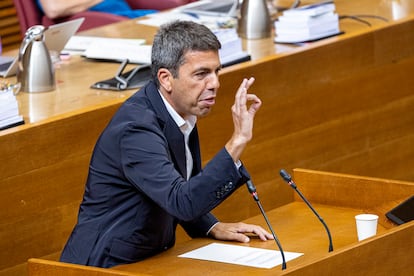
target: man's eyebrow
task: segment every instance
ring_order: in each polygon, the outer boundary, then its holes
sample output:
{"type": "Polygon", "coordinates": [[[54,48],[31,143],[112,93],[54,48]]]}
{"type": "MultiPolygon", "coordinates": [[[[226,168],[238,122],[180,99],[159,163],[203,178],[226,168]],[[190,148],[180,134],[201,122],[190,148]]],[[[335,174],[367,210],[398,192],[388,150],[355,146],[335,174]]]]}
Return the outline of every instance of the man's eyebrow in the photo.
{"type": "Polygon", "coordinates": [[[222,65],[220,63],[220,65],[213,69],[212,69],[209,67],[200,67],[195,69],[194,71],[215,71],[213,72],[220,71],[222,69],[222,65]]]}
{"type": "Polygon", "coordinates": [[[200,71],[205,72],[212,72],[213,70],[211,68],[207,67],[198,67],[194,69],[194,72],[202,72],[200,71]]]}

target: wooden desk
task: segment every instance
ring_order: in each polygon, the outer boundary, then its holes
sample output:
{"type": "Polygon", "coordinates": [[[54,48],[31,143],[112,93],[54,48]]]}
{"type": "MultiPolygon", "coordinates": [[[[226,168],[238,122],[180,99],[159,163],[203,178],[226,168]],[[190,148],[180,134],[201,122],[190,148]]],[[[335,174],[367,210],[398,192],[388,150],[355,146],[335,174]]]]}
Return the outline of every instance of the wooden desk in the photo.
{"type": "MultiPolygon", "coordinates": [[[[385,211],[414,193],[414,183],[307,170],[295,169],[294,178],[299,190],[312,202],[314,207],[323,218],[329,227],[332,236],[334,251],[328,252],[328,237],[322,225],[307,206],[298,196],[291,202],[268,212],[267,214],[285,251],[302,252],[304,255],[287,263],[287,268],[282,271],[280,265],[270,269],[264,269],[191,259],[179,258],[179,255],[217,241],[209,239],[196,239],[181,243],[161,254],[137,263],[118,266],[108,270],[98,269],[91,267],[36,260],[29,260],[29,271],[38,272],[28,275],[57,275],[45,273],[51,271],[58,272],[62,275],[125,275],[121,273],[156,275],[324,275],[409,275],[414,267],[412,260],[414,256],[412,248],[414,240],[414,221],[397,227],[385,218],[385,211]],[[358,243],[356,232],[355,215],[365,212],[379,214],[378,234],[358,243]],[[69,274],[75,269],[79,274],[69,274]]],[[[274,250],[278,250],[273,240],[264,242],[252,239],[250,243],[237,245],[274,250]]],[[[266,228],[262,215],[258,215],[244,221],[250,223],[259,224],[266,228]]],[[[227,242],[221,243],[235,244],[227,242]]]]}
{"type": "MultiPolygon", "coordinates": [[[[144,272],[151,275],[408,275],[413,272],[414,265],[412,261],[414,257],[412,246],[414,242],[414,221],[397,227],[393,226],[385,217],[385,211],[381,210],[380,206],[388,208],[400,200],[408,197],[414,193],[414,183],[349,175],[328,173],[299,169],[295,171],[294,178],[300,190],[305,194],[328,225],[332,235],[334,248],[334,252],[328,252],[328,238],[322,225],[307,206],[296,195],[294,201],[268,212],[268,216],[285,251],[302,252],[304,255],[287,263],[287,269],[282,271],[280,266],[270,269],[263,269],[222,263],[180,258],[176,256],[189,251],[204,246],[214,241],[207,239],[195,239],[178,245],[172,249],[150,259],[133,264],[117,266],[113,269],[131,272],[144,272]],[[367,212],[378,214],[380,218],[376,236],[358,243],[354,215],[367,212]]],[[[273,241],[264,242],[257,240],[253,240],[248,244],[237,244],[239,245],[278,250],[273,241]]],[[[246,220],[246,222],[260,224],[266,227],[263,217],[259,215],[246,220]]]]}
{"type": "MultiPolygon", "coordinates": [[[[345,34],[301,47],[274,45],[271,39],[244,41],[245,48],[253,55],[253,61],[226,68],[220,73],[221,86],[216,106],[210,116],[199,121],[203,162],[209,160],[225,143],[231,134],[231,118],[230,109],[236,88],[243,78],[253,75],[257,80],[252,90],[265,102],[257,116],[254,138],[242,157],[262,195],[263,204],[271,209],[290,202],[293,196],[290,190],[278,177],[278,169],[300,167],[414,181],[413,161],[414,157],[414,103],[412,70],[414,66],[414,12],[412,1],[394,1],[372,0],[357,1],[336,0],[337,8],[340,14],[378,14],[390,19],[388,23],[375,19],[366,19],[374,25],[370,27],[347,18],[340,22],[345,34]]],[[[78,208],[83,192],[91,151],[99,134],[120,104],[135,91],[117,92],[93,90],[89,88],[92,83],[113,76],[120,64],[94,62],[74,57],[69,62],[63,63],[57,71],[58,88],[52,92],[34,94],[20,93],[17,97],[27,124],[0,132],[1,179],[0,238],[0,274],[20,275],[27,259],[33,257],[57,258],[75,222],[78,208]]],[[[213,212],[222,220],[236,221],[246,219],[258,213],[256,206],[249,198],[244,189],[240,189],[213,212]]],[[[91,30],[85,34],[117,37],[144,37],[150,41],[155,29],[138,25],[133,20],[91,30]]]]}

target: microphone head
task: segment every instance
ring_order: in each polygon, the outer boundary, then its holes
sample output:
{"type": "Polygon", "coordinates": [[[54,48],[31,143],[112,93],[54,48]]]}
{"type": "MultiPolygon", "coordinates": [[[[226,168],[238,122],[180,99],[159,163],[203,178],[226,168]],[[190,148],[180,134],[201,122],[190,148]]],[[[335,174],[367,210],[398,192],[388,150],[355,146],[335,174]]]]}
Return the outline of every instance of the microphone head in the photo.
{"type": "Polygon", "coordinates": [[[246,183],[247,185],[248,191],[253,194],[254,193],[256,193],[256,188],[250,179],[249,180],[248,179],[246,183]]]}
{"type": "Polygon", "coordinates": [[[292,179],[290,175],[283,169],[281,169],[280,172],[281,177],[287,182],[289,182],[287,183],[291,182],[292,179]]]}

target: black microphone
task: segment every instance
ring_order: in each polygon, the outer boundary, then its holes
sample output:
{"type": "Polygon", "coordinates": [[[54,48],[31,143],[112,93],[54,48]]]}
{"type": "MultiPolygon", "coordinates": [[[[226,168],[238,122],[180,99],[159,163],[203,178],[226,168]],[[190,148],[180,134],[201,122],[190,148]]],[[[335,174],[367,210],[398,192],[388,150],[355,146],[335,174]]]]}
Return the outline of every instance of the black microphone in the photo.
{"type": "Polygon", "coordinates": [[[253,198],[256,202],[268,226],[279,249],[281,253],[282,259],[282,270],[286,269],[286,262],[284,252],[280,243],[275,233],[261,204],[256,191],[256,188],[250,179],[246,182],[249,193],[252,195],[253,198]]]}
{"type": "Polygon", "coordinates": [[[321,216],[320,216],[312,206],[310,203],[299,190],[298,190],[296,185],[289,174],[283,169],[281,169],[280,172],[281,177],[293,188],[318,218],[325,228],[328,235],[329,241],[329,252],[333,251],[333,246],[331,234],[328,228],[328,227],[321,216]]]}

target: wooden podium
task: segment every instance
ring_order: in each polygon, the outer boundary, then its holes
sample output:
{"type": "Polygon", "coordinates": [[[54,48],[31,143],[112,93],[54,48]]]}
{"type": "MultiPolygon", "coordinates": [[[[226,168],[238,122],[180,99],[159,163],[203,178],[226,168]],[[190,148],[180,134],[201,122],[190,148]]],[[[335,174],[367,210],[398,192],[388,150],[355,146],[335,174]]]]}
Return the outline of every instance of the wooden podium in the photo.
{"type": "MultiPolygon", "coordinates": [[[[144,275],[203,275],[354,275],[407,275],[414,270],[414,221],[399,226],[395,225],[385,217],[385,213],[414,193],[414,183],[400,181],[299,169],[295,169],[293,177],[299,189],[311,203],[328,225],[332,235],[334,250],[328,253],[328,236],[322,224],[302,200],[295,195],[292,202],[267,212],[270,221],[285,251],[305,253],[304,255],[287,263],[287,268],[283,271],[280,265],[270,269],[265,269],[176,257],[181,254],[217,241],[209,239],[195,239],[177,244],[174,248],[144,261],[132,264],[118,266],[100,272],[112,274],[99,274],[95,268],[75,265],[81,275],[144,275]],[[358,242],[354,216],[361,213],[375,213],[379,216],[377,236],[358,242]]],[[[46,262],[32,258],[29,262],[29,275],[48,275],[45,271],[58,271],[63,275],[79,275],[65,273],[71,265],[50,261],[46,262]]],[[[251,243],[238,245],[278,250],[273,240],[264,242],[252,238],[251,243]]],[[[259,215],[245,220],[249,223],[260,224],[267,229],[263,216],[259,215]]],[[[262,202],[264,209],[266,204],[262,202]]]]}

